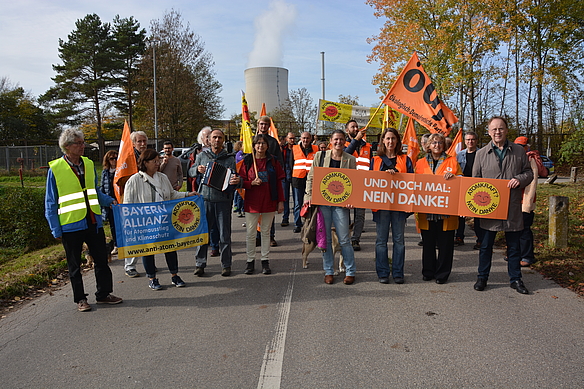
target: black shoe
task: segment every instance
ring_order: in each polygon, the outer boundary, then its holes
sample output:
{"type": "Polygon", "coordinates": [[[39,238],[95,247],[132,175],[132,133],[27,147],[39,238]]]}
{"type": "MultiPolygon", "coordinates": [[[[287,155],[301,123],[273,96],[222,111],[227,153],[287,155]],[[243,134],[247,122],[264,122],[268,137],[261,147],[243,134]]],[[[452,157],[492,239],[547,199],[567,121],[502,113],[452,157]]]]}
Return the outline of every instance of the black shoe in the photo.
{"type": "Polygon", "coordinates": [[[517,280],[519,281],[515,281],[510,284],[510,287],[516,290],[518,293],[523,294],[529,294],[529,292],[525,286],[522,280],[517,280]]]}
{"type": "Polygon", "coordinates": [[[250,261],[252,262],[247,262],[246,269],[244,270],[244,274],[249,275],[253,274],[254,273],[255,265],[255,261],[250,261]]]}
{"type": "Polygon", "coordinates": [[[484,291],[487,285],[487,280],[483,278],[477,278],[477,280],[475,284],[474,285],[474,289],[478,291],[484,291]]]}
{"type": "Polygon", "coordinates": [[[444,284],[448,281],[447,280],[443,279],[436,279],[436,284],[444,284]]]}
{"type": "Polygon", "coordinates": [[[481,244],[481,242],[477,242],[473,247],[474,250],[480,250],[481,244]]]}
{"type": "Polygon", "coordinates": [[[300,233],[301,231],[301,227],[295,227],[293,230],[294,233],[300,233]]]}
{"type": "Polygon", "coordinates": [[[271,270],[269,267],[269,261],[267,260],[263,260],[262,262],[261,260],[262,268],[262,274],[267,275],[271,274],[271,270]]]}
{"type": "Polygon", "coordinates": [[[287,221],[282,221],[281,223],[281,227],[285,227],[289,226],[289,222],[287,221]]]}
{"type": "Polygon", "coordinates": [[[231,267],[226,267],[222,269],[221,276],[227,277],[231,275],[231,267]]]}
{"type": "Polygon", "coordinates": [[[273,247],[277,247],[278,245],[277,241],[273,238],[270,238],[270,246],[273,247]]]}
{"type": "Polygon", "coordinates": [[[196,267],[194,274],[195,275],[199,277],[202,277],[204,274],[204,268],[202,267],[196,267]]]}
{"type": "Polygon", "coordinates": [[[379,277],[379,282],[383,284],[389,284],[390,282],[389,278],[387,277],[381,277],[380,279],[379,277]]]}
{"type": "Polygon", "coordinates": [[[423,241],[419,241],[417,245],[419,246],[423,246],[423,241]]]}
{"type": "Polygon", "coordinates": [[[404,284],[404,278],[400,277],[395,277],[394,280],[395,284],[404,284]]]}
{"type": "Polygon", "coordinates": [[[423,281],[430,281],[434,279],[434,277],[423,276],[423,281]]]}
{"type": "Polygon", "coordinates": [[[358,240],[354,240],[351,242],[353,250],[355,251],[359,251],[361,250],[360,245],[358,240]]]}

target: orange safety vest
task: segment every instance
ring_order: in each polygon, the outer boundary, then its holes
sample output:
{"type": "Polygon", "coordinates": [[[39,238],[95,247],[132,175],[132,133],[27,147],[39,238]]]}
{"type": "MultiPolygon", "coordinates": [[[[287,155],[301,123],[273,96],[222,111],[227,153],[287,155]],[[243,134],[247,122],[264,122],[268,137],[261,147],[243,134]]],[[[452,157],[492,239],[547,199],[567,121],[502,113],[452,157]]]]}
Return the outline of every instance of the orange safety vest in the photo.
{"type": "MultiPolygon", "coordinates": [[[[416,164],[415,172],[418,174],[431,174],[442,175],[446,172],[450,172],[456,175],[462,175],[462,171],[455,157],[448,156],[437,169],[434,174],[425,157],[418,160],[416,164]]],[[[451,214],[450,217],[443,219],[443,231],[455,230],[458,228],[459,218],[451,214]]],[[[429,230],[429,224],[425,213],[416,213],[416,220],[418,228],[422,230],[429,230]]]]}
{"type": "Polygon", "coordinates": [[[317,145],[311,145],[311,150],[308,155],[305,155],[300,145],[294,145],[292,151],[293,149],[294,164],[293,168],[292,177],[297,178],[305,178],[310,170],[312,166],[312,161],[315,155],[319,150],[317,145]]]}
{"type": "MultiPolygon", "coordinates": [[[[360,148],[359,152],[355,151],[353,154],[356,158],[356,169],[361,170],[370,170],[371,154],[371,144],[366,142],[367,143],[360,148]]],[[[345,142],[345,148],[349,146],[351,142],[345,142]]]]}
{"type": "MultiPolygon", "coordinates": [[[[407,173],[407,156],[405,155],[398,155],[396,159],[396,168],[399,173],[407,173]]],[[[373,162],[373,170],[376,171],[380,171],[382,164],[382,160],[381,156],[375,156],[373,162]]]]}

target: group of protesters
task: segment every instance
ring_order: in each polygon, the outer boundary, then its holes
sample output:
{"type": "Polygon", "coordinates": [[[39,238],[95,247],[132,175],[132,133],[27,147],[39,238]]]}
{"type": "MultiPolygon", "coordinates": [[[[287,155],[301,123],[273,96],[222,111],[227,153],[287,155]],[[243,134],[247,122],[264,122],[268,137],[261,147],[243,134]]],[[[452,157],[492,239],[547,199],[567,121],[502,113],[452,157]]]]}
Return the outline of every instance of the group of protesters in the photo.
{"type": "MultiPolygon", "coordinates": [[[[238,144],[234,153],[226,151],[224,132],[205,127],[199,135],[200,147],[196,148],[187,174],[188,192],[180,192],[183,176],[180,162],[172,155],[173,143],[165,142],[163,159],[156,150],[147,149],[147,135],[140,130],[131,134],[139,171],[124,183],[124,203],[157,202],[199,194],[203,197],[209,235],[208,243],[195,247],[195,276],[204,277],[210,245],[211,255],[220,257],[222,276],[230,277],[232,267],[231,230],[233,212],[245,217],[246,237],[246,267],[243,274],[255,274],[256,247],[260,246],[261,273],[270,275],[269,252],[275,245],[275,214],[282,213],[281,227],[288,227],[293,216],[293,233],[301,233],[309,226],[300,214],[308,207],[321,214],[326,234],[326,249],[322,252],[325,284],[334,283],[332,234],[336,233],[343,257],[345,269],[343,283],[349,285],[355,282],[356,266],[354,252],[361,249],[360,240],[365,220],[365,210],[349,204],[343,207],[311,204],[314,167],[384,171],[388,174],[403,173],[434,174],[448,180],[461,176],[505,179],[510,192],[507,220],[475,218],[474,228],[477,238],[475,249],[479,250],[478,274],[474,289],[481,292],[487,287],[496,232],[505,231],[510,286],[521,294],[529,294],[521,278],[521,267],[533,263],[533,236],[529,228],[533,220],[537,168],[527,155],[527,138],[519,137],[514,144],[507,139],[508,127],[505,118],[493,117],[488,123],[489,144],[479,150],[476,135],[472,131],[465,134],[466,149],[455,155],[447,155],[447,138],[438,133],[423,137],[421,143],[424,153],[415,163],[403,153],[401,135],[392,127],[383,131],[375,155],[371,144],[364,139],[365,132],[353,119],[346,123],[345,130],[333,130],[328,143],[317,142],[309,132],[302,132],[299,143],[292,132],[281,140],[269,136],[270,118],[263,115],[258,122],[258,133],[253,139],[251,153],[245,155],[238,144]],[[236,173],[231,176],[226,189],[220,190],[200,183],[210,161],[222,165],[236,173]],[[245,190],[244,198],[235,196],[238,191],[245,190]],[[293,207],[288,206],[291,196],[293,207]]],[[[47,180],[46,216],[54,236],[62,241],[66,252],[74,299],[79,311],[91,310],[81,279],[81,247],[85,242],[93,257],[97,284],[96,303],[115,304],[123,301],[112,294],[112,274],[107,262],[108,251],[116,252],[115,230],[110,207],[113,202],[113,178],[117,155],[113,150],[105,154],[100,188],[92,161],[84,156],[84,137],[80,130],[66,129],[58,142],[65,156],[51,162],[47,180]],[[106,248],[101,216],[108,219],[112,228],[113,246],[106,248]]],[[[452,268],[455,245],[464,244],[465,219],[458,216],[416,212],[415,219],[422,238],[422,279],[442,284],[448,281],[452,268]]],[[[404,234],[406,219],[411,215],[402,211],[373,210],[373,220],[376,224],[375,262],[379,283],[403,284],[405,252],[404,234]],[[388,245],[390,231],[392,239],[392,253],[390,261],[388,245]]],[[[161,290],[153,255],[141,258],[152,290],[161,290]]],[[[178,275],[178,261],[176,251],[165,255],[173,286],[182,287],[186,284],[178,275]]],[[[131,278],[139,276],[136,257],[125,259],[125,274],[131,278]]]]}

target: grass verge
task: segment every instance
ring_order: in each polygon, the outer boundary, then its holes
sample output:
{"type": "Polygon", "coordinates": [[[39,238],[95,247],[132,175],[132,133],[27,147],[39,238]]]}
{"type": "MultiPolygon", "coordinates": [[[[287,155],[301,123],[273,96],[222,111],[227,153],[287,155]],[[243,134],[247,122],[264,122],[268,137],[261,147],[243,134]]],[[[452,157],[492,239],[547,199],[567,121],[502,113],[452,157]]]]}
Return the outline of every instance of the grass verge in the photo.
{"type": "Polygon", "coordinates": [[[537,207],[535,211],[535,220],[532,229],[534,234],[535,248],[537,261],[532,268],[548,278],[553,280],[562,286],[570,289],[584,297],[584,182],[580,181],[576,183],[540,184],[537,190],[537,207]],[[549,246],[549,209],[548,205],[550,196],[565,196],[569,198],[569,215],[568,248],[557,248],[549,246]]]}

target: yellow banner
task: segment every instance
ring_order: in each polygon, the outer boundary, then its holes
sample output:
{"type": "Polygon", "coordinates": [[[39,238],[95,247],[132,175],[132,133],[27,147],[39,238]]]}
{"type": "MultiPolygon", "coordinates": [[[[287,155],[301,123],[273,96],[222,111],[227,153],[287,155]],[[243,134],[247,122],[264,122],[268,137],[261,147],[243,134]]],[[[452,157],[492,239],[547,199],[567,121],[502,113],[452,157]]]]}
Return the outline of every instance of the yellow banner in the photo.
{"type": "MultiPolygon", "coordinates": [[[[376,107],[367,107],[345,104],[319,99],[319,107],[318,120],[341,123],[343,124],[352,119],[356,120],[360,128],[365,127],[377,109],[376,107]]],[[[369,125],[370,128],[383,128],[384,118],[384,110],[379,110],[369,125]]],[[[390,108],[388,118],[388,125],[395,128],[398,113],[390,108]]]]}

